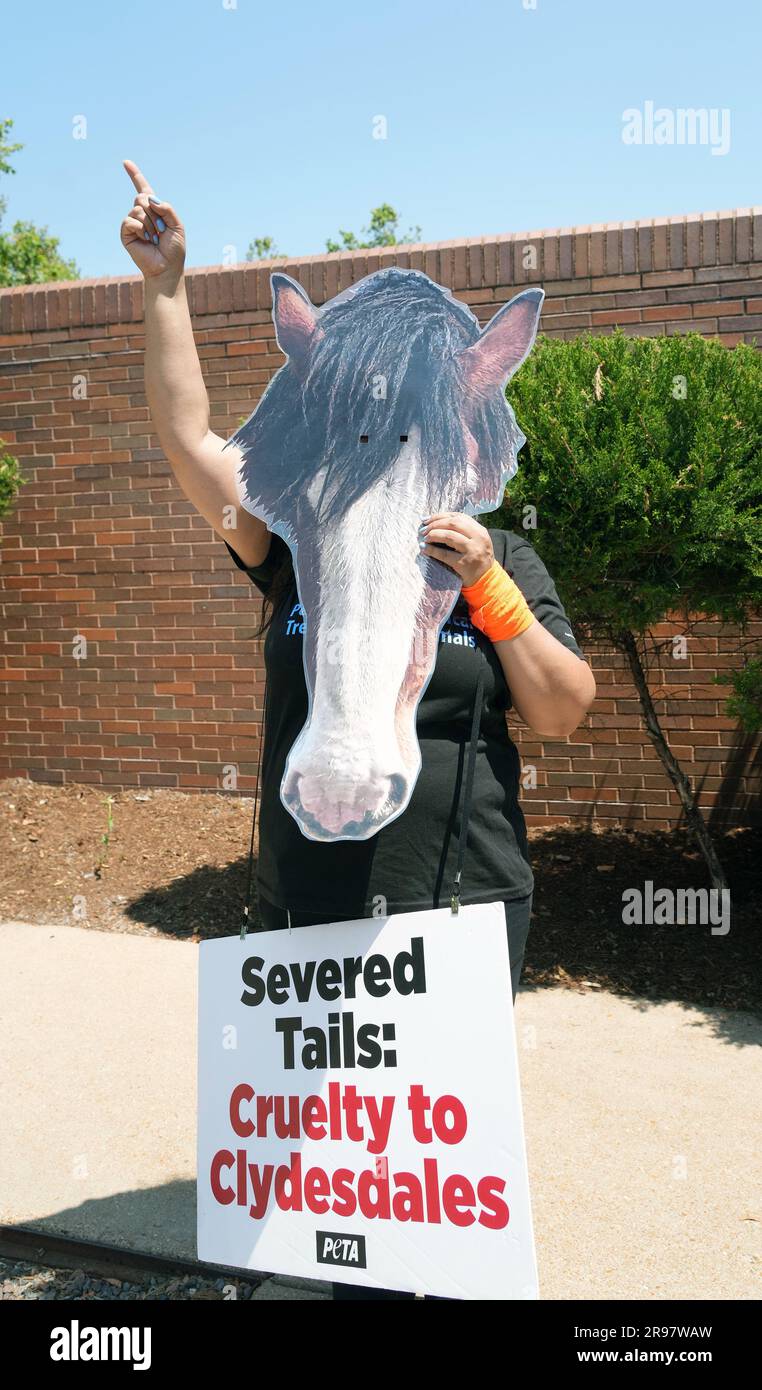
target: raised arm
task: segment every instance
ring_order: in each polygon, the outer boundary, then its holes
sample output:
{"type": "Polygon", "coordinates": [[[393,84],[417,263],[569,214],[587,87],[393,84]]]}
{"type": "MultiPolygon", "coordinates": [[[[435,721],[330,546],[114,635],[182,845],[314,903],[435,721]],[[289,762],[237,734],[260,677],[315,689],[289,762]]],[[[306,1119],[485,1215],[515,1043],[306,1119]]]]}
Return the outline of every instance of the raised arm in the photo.
{"type": "Polygon", "coordinates": [[[240,451],[232,445],[223,450],[226,441],[209,429],[209,405],[191,325],[184,280],[185,236],[181,221],[170,204],[156,198],[151,187],[137,165],[128,160],[123,163],[136,189],[134,205],[121,226],[121,241],[145,278],[145,387],[150,412],[158,437],[182,491],[223,540],[227,540],[246,565],[261,564],[269,551],[270,535],[266,525],[240,506],[236,475],[241,462],[240,451]],[[222,523],[230,516],[235,514],[235,529],[222,523]]]}

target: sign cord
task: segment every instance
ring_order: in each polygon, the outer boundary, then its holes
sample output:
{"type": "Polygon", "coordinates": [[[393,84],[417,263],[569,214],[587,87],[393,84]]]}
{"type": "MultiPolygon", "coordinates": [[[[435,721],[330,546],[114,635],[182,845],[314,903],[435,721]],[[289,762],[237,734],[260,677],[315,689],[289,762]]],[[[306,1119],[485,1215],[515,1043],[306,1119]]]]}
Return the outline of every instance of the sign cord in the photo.
{"type": "Polygon", "coordinates": [[[465,858],[468,829],[470,819],[479,730],[481,718],[485,671],[485,663],[481,661],[474,699],[466,776],[455,875],[450,904],[452,914],[458,914],[460,905],[461,877],[465,858]]]}
{"type": "Polygon", "coordinates": [[[267,716],[268,692],[267,669],[265,665],[265,676],[263,710],[257,758],[252,823],[247,872],[247,879],[240,931],[240,939],[244,942],[249,928],[251,907],[251,894],[253,877],[254,855],[254,840],[259,796],[260,774],[267,716]]]}

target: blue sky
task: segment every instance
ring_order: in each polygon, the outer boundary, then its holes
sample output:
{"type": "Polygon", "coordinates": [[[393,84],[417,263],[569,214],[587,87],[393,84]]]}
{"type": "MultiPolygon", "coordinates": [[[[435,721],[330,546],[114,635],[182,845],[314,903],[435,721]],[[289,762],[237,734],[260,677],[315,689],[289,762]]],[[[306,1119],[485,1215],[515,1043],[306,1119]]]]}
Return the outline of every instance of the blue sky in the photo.
{"type": "Polygon", "coordinates": [[[754,0],[638,0],[536,0],[409,0],[334,0],[329,6],[294,0],[276,5],[252,0],[131,0],[128,6],[85,0],[68,5],[41,0],[4,8],[1,115],[14,117],[13,137],[26,147],[14,157],[16,176],[0,179],[8,204],[5,226],[17,217],[48,225],[86,276],[132,272],[118,238],[119,223],[131,204],[131,185],[120,163],[127,156],[141,164],[159,195],[174,203],[187,227],[190,266],[244,258],[252,236],[270,234],[289,256],[325,250],[325,239],[342,227],[360,231],[372,207],[386,200],[399,210],[403,228],[420,224],[425,241],[750,205],[759,199],[762,108],[758,98],[762,7],[754,0]],[[715,156],[708,145],[627,145],[622,141],[623,111],[649,102],[659,107],[728,110],[731,136],[729,152],[715,156]],[[387,139],[373,139],[373,117],[386,117],[387,139]],[[72,138],[77,116],[87,119],[87,139],[72,138]]]}

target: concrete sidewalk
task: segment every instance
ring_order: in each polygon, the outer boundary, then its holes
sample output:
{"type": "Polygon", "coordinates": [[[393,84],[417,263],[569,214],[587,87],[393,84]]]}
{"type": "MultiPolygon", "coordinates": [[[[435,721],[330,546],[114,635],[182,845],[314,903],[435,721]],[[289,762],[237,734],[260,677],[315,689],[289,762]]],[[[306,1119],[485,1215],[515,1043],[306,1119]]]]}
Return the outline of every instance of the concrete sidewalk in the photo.
{"type": "MultiPolygon", "coordinates": [[[[757,1299],[762,1219],[757,1159],[762,1083],[762,1022],[747,1014],[626,1000],[600,991],[578,992],[553,988],[519,994],[516,1019],[542,1298],[757,1299]]],[[[0,1068],[3,1076],[0,1121],[0,1220],[172,1256],[195,1258],[196,946],[138,935],[12,923],[0,927],[0,1068]]],[[[327,1285],[301,1291],[268,1281],[259,1292],[261,1298],[325,1298],[327,1285]]]]}

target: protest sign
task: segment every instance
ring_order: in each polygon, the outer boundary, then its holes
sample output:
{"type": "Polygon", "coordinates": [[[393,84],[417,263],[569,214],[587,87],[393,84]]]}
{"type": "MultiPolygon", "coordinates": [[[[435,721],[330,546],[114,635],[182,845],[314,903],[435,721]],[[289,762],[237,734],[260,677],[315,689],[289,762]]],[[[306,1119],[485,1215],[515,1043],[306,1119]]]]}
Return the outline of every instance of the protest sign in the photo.
{"type": "Polygon", "coordinates": [[[503,905],[463,906],[456,917],[446,908],[278,932],[260,932],[201,943],[199,970],[198,1254],[201,1260],[229,1266],[466,1299],[513,1299],[538,1297],[503,905]]]}

